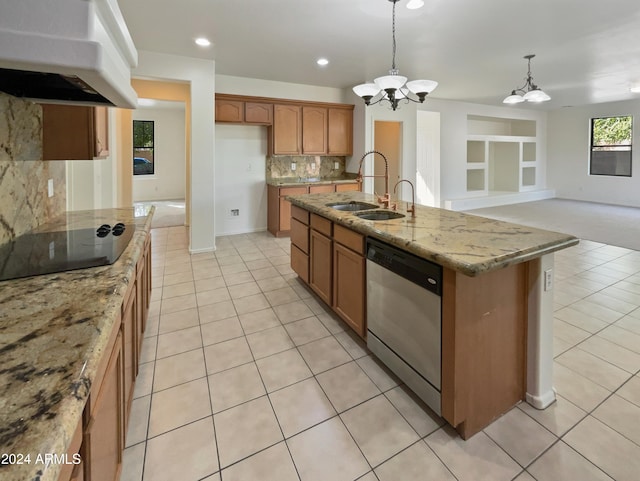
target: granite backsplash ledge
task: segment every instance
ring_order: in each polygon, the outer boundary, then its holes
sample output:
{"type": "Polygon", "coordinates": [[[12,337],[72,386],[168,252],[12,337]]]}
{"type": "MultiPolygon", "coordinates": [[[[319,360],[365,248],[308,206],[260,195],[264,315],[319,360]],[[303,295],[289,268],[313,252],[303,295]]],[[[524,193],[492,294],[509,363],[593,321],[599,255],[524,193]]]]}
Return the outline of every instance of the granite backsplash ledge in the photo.
{"type": "Polygon", "coordinates": [[[66,168],[64,162],[46,162],[42,160],[42,109],[38,104],[11,96],[0,92],[0,244],[5,243],[61,214],[66,208],[66,168]],[[54,189],[54,197],[48,197],[48,179],[53,179],[54,189]]]}
{"type": "Polygon", "coordinates": [[[345,173],[345,157],[337,156],[284,156],[280,155],[267,157],[266,162],[266,176],[267,180],[283,178],[312,178],[335,179],[342,178],[345,173]],[[295,163],[295,170],[292,168],[295,163]]]}

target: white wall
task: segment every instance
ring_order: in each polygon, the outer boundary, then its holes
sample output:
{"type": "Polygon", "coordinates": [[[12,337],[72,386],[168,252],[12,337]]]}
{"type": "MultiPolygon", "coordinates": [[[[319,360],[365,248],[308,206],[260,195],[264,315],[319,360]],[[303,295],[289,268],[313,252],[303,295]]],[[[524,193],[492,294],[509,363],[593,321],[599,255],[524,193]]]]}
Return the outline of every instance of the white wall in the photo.
{"type": "Polygon", "coordinates": [[[191,176],[190,180],[191,188],[190,252],[202,252],[215,250],[215,222],[213,208],[215,201],[214,162],[214,145],[215,129],[214,118],[215,62],[208,60],[182,57],[139,50],[139,66],[132,71],[133,78],[149,78],[184,81],[190,83],[191,93],[191,176]]]}
{"type": "Polygon", "coordinates": [[[216,92],[220,93],[289,99],[314,101],[336,103],[345,103],[345,91],[341,89],[308,85],[231,76],[223,75],[216,75],[216,92]]]}
{"type": "Polygon", "coordinates": [[[227,235],[267,230],[267,197],[266,174],[267,128],[262,126],[231,125],[219,124],[216,129],[216,146],[215,150],[216,162],[216,201],[215,205],[216,235],[227,235]],[[240,211],[238,216],[232,216],[232,209],[240,211]]]}
{"type": "Polygon", "coordinates": [[[185,148],[185,115],[184,104],[180,102],[171,102],[179,105],[183,108],[144,108],[133,111],[131,119],[154,121],[154,159],[155,167],[153,175],[133,175],[133,201],[172,200],[185,198],[186,167],[185,148]]]}
{"type": "Polygon", "coordinates": [[[583,107],[568,107],[550,113],[548,127],[548,167],[550,187],[556,189],[556,197],[631,206],[640,207],[640,175],[636,153],[632,152],[632,177],[589,176],[590,119],[596,117],[633,115],[634,119],[633,149],[637,152],[640,147],[640,100],[592,105],[583,107]]]}

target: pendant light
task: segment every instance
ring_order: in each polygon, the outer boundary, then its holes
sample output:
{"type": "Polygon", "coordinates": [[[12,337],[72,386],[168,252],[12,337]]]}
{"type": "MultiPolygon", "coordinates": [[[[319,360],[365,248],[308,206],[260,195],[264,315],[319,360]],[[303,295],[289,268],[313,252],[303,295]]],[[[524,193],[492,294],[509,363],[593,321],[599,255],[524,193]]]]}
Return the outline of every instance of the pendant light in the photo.
{"type": "Polygon", "coordinates": [[[531,74],[531,59],[535,57],[535,54],[530,54],[523,57],[528,60],[528,70],[526,80],[523,86],[512,91],[510,95],[503,100],[503,103],[508,104],[514,104],[527,101],[536,103],[550,100],[552,98],[533,83],[533,78],[531,74]]]}
{"type": "MultiPolygon", "coordinates": [[[[432,80],[418,80],[408,81],[407,77],[399,75],[399,71],[396,67],[395,61],[396,51],[395,24],[395,11],[396,3],[401,0],[387,0],[393,3],[392,16],[392,64],[388,75],[376,78],[373,83],[366,83],[353,87],[353,91],[362,98],[367,106],[381,102],[385,100],[390,103],[392,110],[396,110],[400,100],[423,103],[427,95],[437,87],[438,83],[432,80]]],[[[417,3],[413,0],[413,4],[417,3]]]]}

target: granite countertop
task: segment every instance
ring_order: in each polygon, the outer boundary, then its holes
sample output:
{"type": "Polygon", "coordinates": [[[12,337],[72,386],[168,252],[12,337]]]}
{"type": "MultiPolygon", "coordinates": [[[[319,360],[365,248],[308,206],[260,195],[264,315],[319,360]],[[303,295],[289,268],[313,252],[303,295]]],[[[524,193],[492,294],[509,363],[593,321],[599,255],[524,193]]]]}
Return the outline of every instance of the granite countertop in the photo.
{"type": "Polygon", "coordinates": [[[333,209],[325,204],[338,202],[361,201],[377,204],[375,195],[358,192],[311,194],[285,197],[293,204],[320,215],[360,233],[379,239],[418,256],[470,276],[475,276],[522,262],[577,244],[579,240],[574,236],[443,209],[417,205],[415,219],[406,211],[406,202],[398,202],[398,212],[406,214],[404,218],[381,221],[362,220],[349,212],[333,209]]]}
{"type": "Polygon", "coordinates": [[[283,177],[267,179],[267,184],[279,187],[295,186],[302,185],[334,184],[341,183],[351,183],[356,182],[357,174],[345,173],[340,177],[333,178],[329,177],[283,177]]]}
{"type": "Polygon", "coordinates": [[[119,221],[137,225],[131,242],[117,261],[111,265],[0,282],[0,453],[31,455],[30,464],[0,465],[0,479],[22,481],[57,481],[61,465],[53,464],[46,466],[36,463],[38,454],[54,453],[60,455],[66,453],[83,411],[98,365],[115,322],[119,317],[122,302],[128,285],[135,276],[136,263],[142,253],[145,240],[150,228],[153,209],[142,212],[130,208],[70,212],[39,228],[39,232],[88,227],[119,221]]]}

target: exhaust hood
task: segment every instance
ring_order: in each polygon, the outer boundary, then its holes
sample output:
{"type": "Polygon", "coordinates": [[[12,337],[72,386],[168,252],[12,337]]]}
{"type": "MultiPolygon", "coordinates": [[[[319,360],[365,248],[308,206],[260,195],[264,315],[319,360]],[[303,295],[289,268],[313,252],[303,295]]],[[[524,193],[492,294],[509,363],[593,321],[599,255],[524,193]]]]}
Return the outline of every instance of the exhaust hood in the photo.
{"type": "Polygon", "coordinates": [[[0,91],[16,96],[49,103],[66,103],[137,108],[137,94],[131,86],[131,68],[137,67],[137,52],[127,28],[116,0],[57,0],[53,1],[31,0],[0,0],[0,91]]]}

